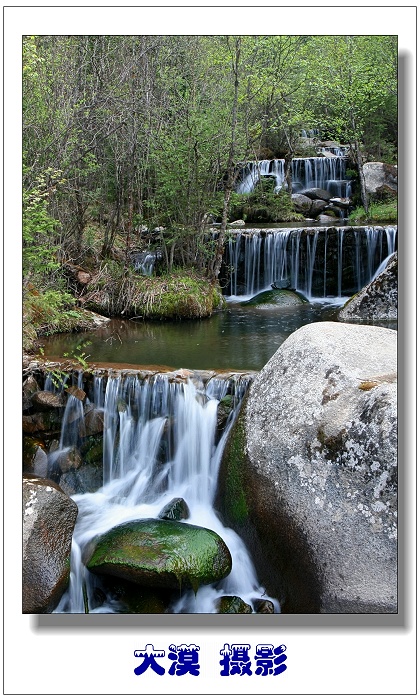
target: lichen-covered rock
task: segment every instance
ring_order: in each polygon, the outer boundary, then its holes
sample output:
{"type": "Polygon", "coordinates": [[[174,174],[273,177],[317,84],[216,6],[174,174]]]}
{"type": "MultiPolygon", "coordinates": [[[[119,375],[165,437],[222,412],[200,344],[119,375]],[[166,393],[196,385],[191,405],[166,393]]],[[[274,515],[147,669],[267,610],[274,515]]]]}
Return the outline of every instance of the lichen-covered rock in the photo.
{"type": "Polygon", "coordinates": [[[347,321],[380,320],[397,320],[398,312],[398,268],[397,253],[394,253],[389,259],[384,270],[367,285],[362,289],[347,302],[340,311],[338,315],[339,320],[347,321]]]}
{"type": "Polygon", "coordinates": [[[173,589],[190,588],[197,590],[199,586],[216,582],[226,577],[231,571],[232,562],[230,553],[225,543],[216,533],[209,529],[171,520],[141,519],[116,526],[104,534],[97,537],[89,544],[84,555],[86,566],[96,574],[106,574],[128,580],[143,586],[173,589]]]}
{"type": "Polygon", "coordinates": [[[23,613],[49,613],[56,607],[68,584],[70,571],[70,556],[72,537],[78,510],[76,504],[51,480],[25,475],[23,479],[23,613]]]}
{"type": "Polygon", "coordinates": [[[219,475],[220,485],[216,505],[253,548],[260,579],[270,595],[281,600],[282,612],[373,613],[397,612],[397,436],[396,331],[370,326],[323,322],[304,326],[289,337],[254,380],[238,423],[231,433],[219,475]]]}
{"type": "Polygon", "coordinates": [[[363,173],[365,180],[366,191],[373,196],[378,195],[382,192],[396,193],[398,188],[397,167],[398,166],[386,164],[382,162],[368,162],[363,165],[363,173]]]}

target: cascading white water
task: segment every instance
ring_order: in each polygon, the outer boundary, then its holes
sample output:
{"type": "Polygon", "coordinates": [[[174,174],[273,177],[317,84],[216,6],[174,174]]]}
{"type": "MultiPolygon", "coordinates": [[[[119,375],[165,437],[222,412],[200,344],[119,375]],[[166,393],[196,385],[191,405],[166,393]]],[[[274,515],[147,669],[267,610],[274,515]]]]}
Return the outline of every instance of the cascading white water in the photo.
{"type": "Polygon", "coordinates": [[[248,298],[269,288],[276,279],[289,278],[292,288],[299,291],[312,301],[330,298],[342,299],[347,296],[342,284],[344,263],[351,272],[351,293],[358,291],[373,278],[379,263],[395,251],[397,226],[374,226],[370,227],[322,227],[255,230],[246,229],[230,237],[227,253],[227,268],[230,272],[230,284],[228,292],[230,298],[248,298]],[[347,239],[345,260],[343,244],[347,239]],[[332,277],[336,281],[332,288],[332,277]]]}
{"type": "Polygon", "coordinates": [[[244,169],[241,181],[239,183],[236,189],[237,193],[243,194],[252,192],[260,177],[265,177],[270,176],[276,179],[275,189],[280,190],[285,179],[285,162],[281,159],[276,160],[263,160],[256,162],[248,163],[244,169]]]}
{"type": "MultiPolygon", "coordinates": [[[[345,156],[330,157],[294,158],[291,162],[291,174],[294,193],[311,188],[320,188],[329,191],[332,196],[343,197],[350,197],[350,182],[346,177],[347,160],[345,156]]],[[[272,160],[263,160],[247,163],[236,189],[237,193],[244,194],[252,192],[260,178],[270,176],[276,179],[275,190],[281,190],[285,180],[285,159],[274,159],[272,160]]]]}
{"type": "MultiPolygon", "coordinates": [[[[189,523],[206,527],[218,533],[230,548],[233,564],[230,575],[216,586],[202,586],[196,594],[188,592],[174,604],[172,612],[215,612],[215,600],[224,594],[236,594],[246,602],[264,595],[264,590],[259,586],[251,558],[243,542],[235,532],[223,526],[212,506],[216,490],[219,465],[226,438],[250,379],[239,376],[234,379],[213,378],[205,385],[198,380],[174,381],[174,375],[159,374],[141,380],[137,375],[120,374],[108,378],[103,404],[105,427],[104,432],[104,485],[95,493],[87,493],[73,496],[79,511],[73,538],[70,585],[55,612],[85,612],[87,606],[92,613],[119,612],[119,602],[109,598],[96,608],[92,593],[96,577],[89,573],[82,563],[82,550],[94,536],[105,532],[118,524],[141,518],[155,518],[173,497],[183,497],[190,509],[189,523]],[[216,444],[218,403],[229,393],[233,393],[233,408],[222,436],[216,444]]],[[[103,398],[103,378],[94,381],[94,395],[99,402],[103,398]]],[[[280,606],[273,600],[277,613],[280,606]]],[[[63,434],[68,429],[63,423],[63,434]]]]}

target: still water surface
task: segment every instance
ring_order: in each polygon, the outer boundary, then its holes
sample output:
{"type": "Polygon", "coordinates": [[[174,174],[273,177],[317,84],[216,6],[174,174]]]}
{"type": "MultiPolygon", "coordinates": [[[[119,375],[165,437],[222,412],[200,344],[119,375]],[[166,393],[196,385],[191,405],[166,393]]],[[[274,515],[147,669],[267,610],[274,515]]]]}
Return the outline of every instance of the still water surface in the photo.
{"type": "Polygon", "coordinates": [[[88,363],[114,363],[147,366],[159,366],[175,369],[260,370],[289,335],[300,327],[309,323],[336,319],[339,307],[328,304],[306,304],[295,307],[284,307],[278,306],[267,309],[257,309],[236,303],[228,303],[228,308],[206,319],[193,321],[143,322],[115,319],[105,326],[91,333],[57,335],[45,340],[44,345],[45,356],[50,359],[62,358],[66,352],[71,359],[78,353],[76,346],[89,340],[91,344],[81,349],[88,355],[88,363]]]}

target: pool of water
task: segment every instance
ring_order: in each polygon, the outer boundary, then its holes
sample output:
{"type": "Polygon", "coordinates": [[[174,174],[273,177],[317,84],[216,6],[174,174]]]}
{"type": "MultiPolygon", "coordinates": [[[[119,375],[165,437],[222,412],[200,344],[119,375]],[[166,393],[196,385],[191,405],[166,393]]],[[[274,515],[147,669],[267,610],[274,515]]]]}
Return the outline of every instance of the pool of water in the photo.
{"type": "Polygon", "coordinates": [[[242,305],[238,302],[229,302],[227,308],[204,320],[163,322],[137,321],[113,319],[106,325],[92,332],[76,334],[59,334],[43,340],[44,354],[47,359],[60,359],[67,353],[68,358],[74,358],[80,351],[88,355],[88,363],[107,363],[153,367],[203,369],[260,370],[289,335],[303,325],[324,320],[335,320],[340,306],[325,303],[307,304],[295,307],[276,307],[264,309],[256,309],[242,305]],[[90,342],[78,350],[78,345],[90,342]]]}

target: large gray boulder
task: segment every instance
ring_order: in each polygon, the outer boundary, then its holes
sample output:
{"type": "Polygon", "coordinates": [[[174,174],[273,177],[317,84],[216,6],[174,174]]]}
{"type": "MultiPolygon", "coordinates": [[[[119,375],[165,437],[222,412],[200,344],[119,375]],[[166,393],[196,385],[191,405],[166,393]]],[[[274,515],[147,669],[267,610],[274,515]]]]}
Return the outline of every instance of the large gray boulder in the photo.
{"type": "Polygon", "coordinates": [[[291,199],[294,209],[299,213],[305,214],[309,214],[312,206],[312,200],[308,197],[300,193],[296,193],[291,195],[291,199]]]}
{"type": "Polygon", "coordinates": [[[56,607],[69,582],[71,542],[78,511],[76,504],[52,481],[27,475],[23,480],[23,613],[49,613],[56,607]]]}
{"type": "Polygon", "coordinates": [[[398,268],[397,253],[393,253],[390,257],[383,271],[348,301],[339,312],[338,317],[342,321],[385,320],[397,320],[398,310],[398,268]]]}
{"type": "Polygon", "coordinates": [[[253,550],[260,579],[270,595],[280,599],[283,612],[364,613],[396,613],[397,599],[397,437],[396,331],[370,326],[323,322],[304,326],[288,338],[254,380],[238,423],[231,433],[220,470],[220,485],[216,503],[230,525],[240,532],[253,550]]]}
{"type": "Polygon", "coordinates": [[[397,166],[387,164],[380,162],[368,162],[363,165],[363,173],[365,180],[366,189],[369,194],[375,196],[379,196],[386,193],[397,193],[398,186],[397,177],[397,166]]]}

